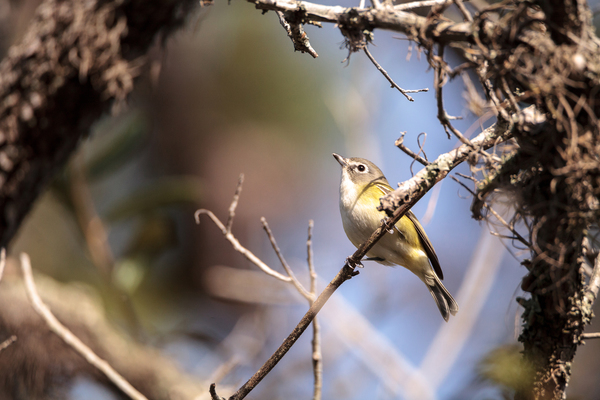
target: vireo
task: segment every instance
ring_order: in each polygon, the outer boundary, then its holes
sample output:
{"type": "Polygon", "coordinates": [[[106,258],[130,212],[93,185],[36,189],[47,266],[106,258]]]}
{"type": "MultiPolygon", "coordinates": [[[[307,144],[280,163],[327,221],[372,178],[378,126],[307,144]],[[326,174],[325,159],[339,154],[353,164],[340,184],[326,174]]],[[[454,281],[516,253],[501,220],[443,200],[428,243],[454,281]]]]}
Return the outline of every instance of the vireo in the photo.
{"type": "MultiPolygon", "coordinates": [[[[448,321],[450,314],[455,315],[458,310],[458,304],[441,282],[443,275],[436,253],[422,226],[412,212],[408,211],[395,225],[394,230],[383,236],[367,254],[368,259],[388,266],[400,265],[411,271],[425,283],[436,303],[445,321],[448,321]]],[[[377,210],[381,197],[393,190],[379,168],[370,161],[360,158],[346,158],[334,153],[333,155],[342,167],[340,190],[340,209],[344,230],[351,242],[357,247],[364,243],[380,225],[386,213],[377,210]]]]}

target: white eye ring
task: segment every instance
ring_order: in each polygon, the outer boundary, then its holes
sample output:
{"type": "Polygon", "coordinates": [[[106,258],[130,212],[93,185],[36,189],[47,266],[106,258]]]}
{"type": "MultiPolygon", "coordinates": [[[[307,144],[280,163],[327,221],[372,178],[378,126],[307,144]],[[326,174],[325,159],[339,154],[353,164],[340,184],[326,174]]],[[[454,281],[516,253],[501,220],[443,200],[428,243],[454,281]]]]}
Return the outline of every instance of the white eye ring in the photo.
{"type": "Polygon", "coordinates": [[[365,172],[366,170],[366,166],[362,164],[360,164],[357,166],[357,170],[360,172],[365,172]]]}

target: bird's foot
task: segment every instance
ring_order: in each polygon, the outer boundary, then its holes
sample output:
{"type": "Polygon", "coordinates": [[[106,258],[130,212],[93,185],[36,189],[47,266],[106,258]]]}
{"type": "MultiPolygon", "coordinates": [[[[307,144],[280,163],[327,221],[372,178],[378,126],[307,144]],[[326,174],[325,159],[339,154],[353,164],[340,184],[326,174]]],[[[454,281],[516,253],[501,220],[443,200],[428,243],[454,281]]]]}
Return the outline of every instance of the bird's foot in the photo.
{"type": "Polygon", "coordinates": [[[345,266],[346,265],[352,268],[356,268],[356,267],[360,268],[364,268],[363,264],[359,261],[355,261],[352,257],[347,257],[345,262],[345,266]]]}
{"type": "MultiPolygon", "coordinates": [[[[380,221],[380,222],[382,225],[386,223],[387,223],[387,218],[382,218],[380,221]]],[[[388,233],[392,234],[394,233],[394,229],[392,226],[392,228],[387,230],[388,233]]]]}

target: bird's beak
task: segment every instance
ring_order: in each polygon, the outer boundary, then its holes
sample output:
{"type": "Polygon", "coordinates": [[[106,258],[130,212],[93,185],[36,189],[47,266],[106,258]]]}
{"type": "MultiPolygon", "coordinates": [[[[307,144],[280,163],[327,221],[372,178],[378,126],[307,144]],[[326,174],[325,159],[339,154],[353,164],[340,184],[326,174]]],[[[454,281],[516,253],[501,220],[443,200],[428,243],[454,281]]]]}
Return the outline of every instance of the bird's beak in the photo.
{"type": "Polygon", "coordinates": [[[346,167],[348,165],[346,159],[338,154],[334,153],[333,152],[333,156],[338,162],[342,167],[346,167]]]}

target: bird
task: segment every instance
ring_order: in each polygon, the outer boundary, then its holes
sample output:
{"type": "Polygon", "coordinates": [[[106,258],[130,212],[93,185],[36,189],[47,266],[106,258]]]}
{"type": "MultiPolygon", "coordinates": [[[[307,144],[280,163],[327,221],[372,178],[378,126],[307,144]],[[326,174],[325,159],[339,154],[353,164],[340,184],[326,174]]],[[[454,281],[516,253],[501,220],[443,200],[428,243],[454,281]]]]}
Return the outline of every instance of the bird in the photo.
{"type": "MultiPolygon", "coordinates": [[[[383,236],[366,254],[368,260],[389,266],[400,265],[412,272],[426,285],[436,304],[443,318],[447,322],[450,316],[456,314],[459,308],[457,303],[442,283],[443,273],[433,246],[423,228],[413,213],[409,210],[388,233],[383,236]]],[[[381,170],[369,160],[353,157],[349,158],[333,153],[334,157],[342,168],[340,187],[340,211],[344,230],[348,238],[357,248],[363,244],[381,224],[385,216],[385,212],[377,210],[381,197],[389,193],[393,190],[381,170]]]]}

